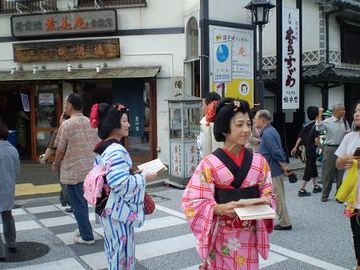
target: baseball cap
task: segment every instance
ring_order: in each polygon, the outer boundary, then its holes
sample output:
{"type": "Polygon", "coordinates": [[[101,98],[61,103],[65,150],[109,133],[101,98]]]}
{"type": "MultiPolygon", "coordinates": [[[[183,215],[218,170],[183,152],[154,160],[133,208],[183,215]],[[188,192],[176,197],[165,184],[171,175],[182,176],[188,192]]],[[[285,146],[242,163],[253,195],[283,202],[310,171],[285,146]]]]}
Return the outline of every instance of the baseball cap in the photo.
{"type": "Polygon", "coordinates": [[[325,116],[332,116],[332,109],[328,109],[322,114],[325,116]]]}

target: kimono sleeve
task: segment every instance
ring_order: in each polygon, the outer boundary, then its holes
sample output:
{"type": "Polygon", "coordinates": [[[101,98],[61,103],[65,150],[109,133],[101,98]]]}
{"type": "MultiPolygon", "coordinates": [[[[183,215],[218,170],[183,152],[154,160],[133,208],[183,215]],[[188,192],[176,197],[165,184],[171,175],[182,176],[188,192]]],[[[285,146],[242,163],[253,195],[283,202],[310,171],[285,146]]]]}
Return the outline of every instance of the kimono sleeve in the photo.
{"type": "Polygon", "coordinates": [[[211,231],[214,221],[214,206],[216,202],[214,198],[214,182],[212,168],[205,162],[206,158],[201,161],[190,180],[184,192],[182,199],[182,208],[184,212],[191,230],[199,242],[197,249],[200,256],[205,260],[208,258],[210,250],[211,235],[211,231]]]}
{"type": "Polygon", "coordinates": [[[265,158],[262,157],[262,163],[261,161],[262,171],[262,175],[259,180],[260,180],[259,186],[260,196],[262,198],[268,198],[270,201],[271,207],[276,210],[276,199],[273,190],[272,180],[270,168],[265,158]]]}
{"type": "Polygon", "coordinates": [[[103,154],[103,160],[105,161],[106,175],[107,182],[111,189],[125,201],[136,204],[143,203],[145,190],[145,176],[141,174],[130,175],[131,161],[127,151],[123,148],[118,145],[113,147],[109,147],[103,154]]]}

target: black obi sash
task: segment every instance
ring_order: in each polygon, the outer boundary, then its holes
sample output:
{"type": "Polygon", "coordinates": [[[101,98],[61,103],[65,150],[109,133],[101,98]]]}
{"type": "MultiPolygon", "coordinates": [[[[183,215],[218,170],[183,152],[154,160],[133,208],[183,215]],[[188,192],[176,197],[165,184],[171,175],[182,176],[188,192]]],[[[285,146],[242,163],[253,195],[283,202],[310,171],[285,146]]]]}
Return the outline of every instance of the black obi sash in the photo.
{"type": "Polygon", "coordinates": [[[231,188],[222,188],[215,186],[215,198],[216,202],[221,204],[226,203],[233,201],[237,201],[241,199],[258,198],[260,195],[258,186],[245,188],[240,188],[242,184],[248,173],[252,163],[253,157],[253,153],[245,148],[244,158],[243,159],[242,166],[238,167],[234,161],[229,157],[223,149],[219,148],[212,153],[230,170],[230,171],[234,176],[234,181],[230,184],[231,188]]]}

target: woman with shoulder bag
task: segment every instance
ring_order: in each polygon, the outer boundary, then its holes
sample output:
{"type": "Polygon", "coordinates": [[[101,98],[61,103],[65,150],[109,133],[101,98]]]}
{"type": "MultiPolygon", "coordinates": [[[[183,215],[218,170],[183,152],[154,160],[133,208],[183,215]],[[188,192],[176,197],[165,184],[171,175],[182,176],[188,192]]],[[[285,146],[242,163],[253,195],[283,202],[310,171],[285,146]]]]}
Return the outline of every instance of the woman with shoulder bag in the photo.
{"type": "MultiPolygon", "coordinates": [[[[360,151],[355,151],[360,145],[360,99],[355,103],[354,120],[355,126],[355,130],[345,135],[340,145],[334,154],[338,157],[336,161],[336,167],[340,170],[345,168],[344,181],[342,185],[346,185],[345,180],[350,171],[351,167],[357,165],[357,169],[359,166],[359,157],[357,152],[360,151]]],[[[347,204],[345,211],[346,216],[350,217],[350,222],[353,235],[354,246],[357,263],[356,270],[360,270],[360,217],[359,219],[360,211],[360,179],[353,179],[357,184],[352,187],[355,189],[357,189],[354,203],[351,205],[347,204]]],[[[360,173],[358,169],[357,174],[359,178],[360,173]]],[[[339,192],[342,187],[340,185],[339,192]]]]}
{"type": "Polygon", "coordinates": [[[103,140],[95,147],[94,151],[97,155],[95,159],[95,165],[101,164],[105,167],[106,173],[106,181],[110,188],[109,196],[100,218],[104,231],[104,246],[107,257],[109,270],[116,269],[123,269],[130,270],[135,269],[135,253],[134,228],[142,226],[144,222],[144,201],[146,181],[149,181],[155,178],[156,174],[149,173],[131,172],[132,161],[126,149],[121,145],[120,141],[129,134],[128,110],[125,106],[118,104],[111,106],[105,103],[93,105],[90,120],[93,128],[98,128],[98,136],[103,140]]]}

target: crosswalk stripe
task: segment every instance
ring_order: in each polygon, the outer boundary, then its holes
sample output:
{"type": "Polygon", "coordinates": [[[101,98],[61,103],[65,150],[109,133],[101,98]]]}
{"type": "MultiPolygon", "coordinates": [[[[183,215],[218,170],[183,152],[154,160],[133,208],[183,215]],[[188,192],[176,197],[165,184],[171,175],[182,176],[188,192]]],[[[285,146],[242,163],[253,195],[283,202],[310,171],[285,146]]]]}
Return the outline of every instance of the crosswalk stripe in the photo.
{"type": "MultiPolygon", "coordinates": [[[[287,260],[289,259],[285,257],[272,252],[269,253],[269,257],[265,262],[260,255],[259,258],[259,268],[261,269],[269,266],[283,261],[287,260]]],[[[180,269],[183,270],[198,270],[199,264],[197,264],[186,268],[180,269]]]]}
{"type": "Polygon", "coordinates": [[[55,217],[51,218],[39,219],[40,222],[46,227],[52,227],[65,225],[72,224],[76,223],[75,219],[74,219],[69,216],[62,216],[60,217],[55,217]]]}
{"type": "Polygon", "coordinates": [[[49,270],[47,269],[56,270],[70,269],[73,270],[84,270],[85,268],[78,262],[74,259],[73,258],[69,258],[69,259],[60,260],[41,264],[32,265],[23,267],[18,267],[13,269],[20,270],[49,270]]]}
{"type": "Polygon", "coordinates": [[[137,245],[136,248],[136,254],[137,254],[136,258],[140,261],[156,257],[190,249],[195,247],[197,242],[196,238],[191,234],[187,234],[179,236],[165,239],[151,242],[137,245]]]}
{"type": "MultiPolygon", "coordinates": [[[[22,231],[36,229],[42,228],[39,224],[32,220],[28,220],[30,221],[23,221],[15,222],[16,231],[22,231]]],[[[3,228],[4,227],[0,226],[0,233],[3,233],[3,228]]]]}
{"type": "Polygon", "coordinates": [[[143,232],[158,229],[165,228],[182,224],[186,223],[186,221],[182,219],[177,218],[172,216],[168,216],[166,217],[158,218],[147,220],[145,222],[143,226],[139,228],[135,228],[135,232],[143,232]]]}
{"type": "Polygon", "coordinates": [[[186,219],[184,214],[178,211],[173,210],[169,208],[162,206],[158,204],[156,204],[156,209],[171,215],[174,216],[184,219],[186,219]]]}

